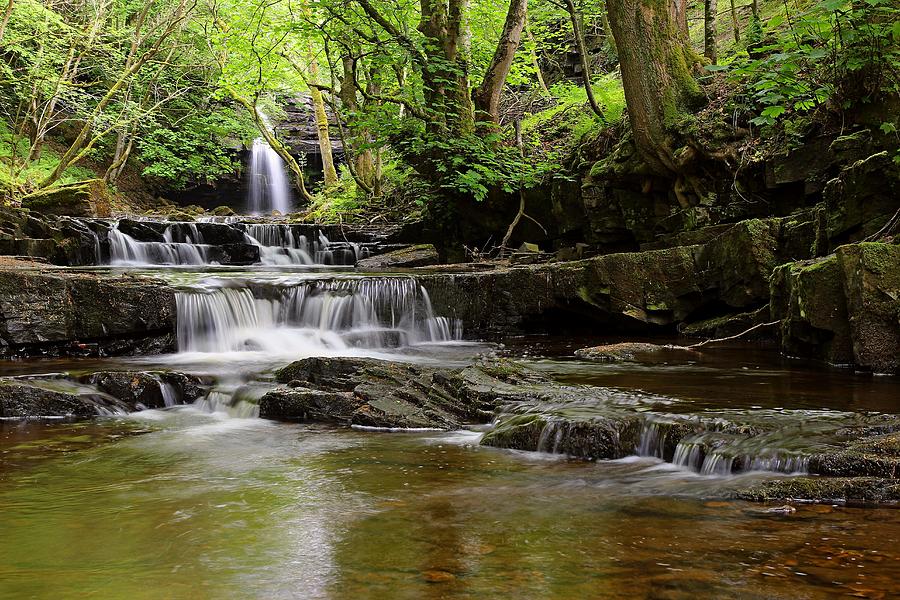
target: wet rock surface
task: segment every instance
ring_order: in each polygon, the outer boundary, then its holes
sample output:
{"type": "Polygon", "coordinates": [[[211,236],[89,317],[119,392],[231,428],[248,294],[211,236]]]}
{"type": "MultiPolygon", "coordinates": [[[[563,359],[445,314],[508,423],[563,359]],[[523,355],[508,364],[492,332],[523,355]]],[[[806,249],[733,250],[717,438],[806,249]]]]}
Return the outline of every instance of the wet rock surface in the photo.
{"type": "Polygon", "coordinates": [[[152,408],[161,408],[192,402],[206,393],[208,382],[196,376],[171,372],[112,371],[94,373],[75,378],[61,377],[24,377],[0,378],[0,417],[9,418],[72,417],[83,418],[105,415],[121,414],[152,408]]]}
{"type": "Polygon", "coordinates": [[[0,272],[0,354],[36,354],[40,353],[63,354],[136,354],[173,350],[176,312],[174,290],[166,284],[148,278],[67,272],[44,272],[32,269],[3,268],[0,272]]]}
{"type": "Polygon", "coordinates": [[[426,266],[438,264],[439,260],[437,251],[432,244],[421,244],[390,251],[367,258],[362,259],[357,262],[357,267],[366,270],[373,270],[395,268],[406,268],[426,266]]]}
{"type": "Polygon", "coordinates": [[[810,356],[833,363],[854,365],[858,368],[879,373],[900,373],[900,245],[880,243],[861,243],[839,247],[833,255],[810,262],[789,263],[775,270],[772,280],[772,316],[782,319],[781,342],[783,351],[789,355],[810,356]]]}
{"type": "Polygon", "coordinates": [[[642,356],[670,352],[689,353],[693,352],[690,348],[671,345],[662,345],[638,342],[624,342],[613,344],[583,348],[575,351],[575,355],[581,358],[601,362],[613,362],[634,361],[642,356]]]}
{"type": "Polygon", "coordinates": [[[271,391],[259,400],[260,417],[386,428],[425,428],[454,429],[468,423],[483,423],[490,419],[494,405],[491,388],[498,383],[489,367],[470,367],[462,369],[438,369],[409,364],[367,359],[337,358],[312,358],[298,361],[276,372],[276,381],[288,385],[271,391]]]}

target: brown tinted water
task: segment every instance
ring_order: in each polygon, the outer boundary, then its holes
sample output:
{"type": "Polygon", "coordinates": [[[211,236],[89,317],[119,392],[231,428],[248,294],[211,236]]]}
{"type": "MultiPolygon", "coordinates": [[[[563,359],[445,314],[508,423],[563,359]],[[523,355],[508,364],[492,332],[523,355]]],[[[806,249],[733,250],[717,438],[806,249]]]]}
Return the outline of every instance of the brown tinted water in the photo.
{"type": "Polygon", "coordinates": [[[0,598],[784,598],[891,597],[900,593],[900,510],[800,505],[793,514],[766,513],[766,506],[721,500],[729,489],[767,476],[702,477],[647,458],[593,463],[479,447],[476,432],[381,433],[313,427],[203,414],[186,407],[172,412],[152,411],[131,418],[78,424],[5,422],[0,429],[0,598]]]}

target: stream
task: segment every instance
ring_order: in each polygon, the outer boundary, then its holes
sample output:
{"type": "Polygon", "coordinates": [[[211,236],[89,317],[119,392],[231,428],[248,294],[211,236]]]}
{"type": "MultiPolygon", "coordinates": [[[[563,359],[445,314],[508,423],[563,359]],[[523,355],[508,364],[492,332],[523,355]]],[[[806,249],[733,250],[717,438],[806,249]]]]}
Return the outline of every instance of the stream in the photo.
{"type": "Polygon", "coordinates": [[[0,598],[636,598],[784,598],[891,597],[900,593],[900,512],[889,508],[798,505],[793,513],[764,505],[724,499],[731,490],[755,481],[796,476],[797,465],[778,469],[760,463],[740,473],[665,462],[650,450],[618,460],[584,461],[549,452],[521,452],[478,445],[485,426],[459,431],[375,431],[270,421],[256,417],[254,399],[273,385],[272,369],[312,356],[362,356],[434,366],[465,366],[486,353],[512,357],[565,384],[601,386],[616,398],[647,398],[676,412],[761,414],[770,419],[826,421],[834,416],[896,412],[900,385],[890,378],[869,378],[781,359],[774,349],[736,342],[696,356],[662,354],[652,363],[595,364],[572,358],[574,349],[606,340],[600,331],[586,332],[583,339],[559,335],[509,337],[503,344],[467,339],[465,324],[433,311],[426,291],[403,273],[370,275],[333,267],[298,267],[328,248],[296,242],[291,266],[233,267],[147,265],[147,258],[199,260],[188,239],[171,251],[132,247],[130,257],[144,262],[114,269],[152,274],[178,286],[178,353],[148,357],[27,359],[0,363],[0,375],[50,378],[102,369],[170,369],[214,378],[213,391],[197,403],[82,420],[2,420],[0,429],[0,598]]]}

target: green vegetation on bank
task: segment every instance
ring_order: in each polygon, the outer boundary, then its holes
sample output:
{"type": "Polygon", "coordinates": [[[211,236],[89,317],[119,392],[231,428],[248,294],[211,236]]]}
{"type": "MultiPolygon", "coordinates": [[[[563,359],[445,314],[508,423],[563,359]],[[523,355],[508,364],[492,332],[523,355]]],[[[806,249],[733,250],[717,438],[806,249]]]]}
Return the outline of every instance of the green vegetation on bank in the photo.
{"type": "Polygon", "coordinates": [[[625,22],[633,16],[619,0],[476,2],[414,5],[390,0],[276,2],[258,0],[125,2],[14,0],[0,17],[0,187],[7,203],[38,189],[85,179],[104,178],[112,187],[125,171],[135,174],[161,195],[240,174],[239,150],[262,135],[285,160],[310,217],[326,220],[364,219],[368,212],[418,213],[427,209],[441,211],[462,199],[482,200],[536,188],[558,178],[570,178],[568,158],[602,135],[616,139],[632,136],[647,170],[676,184],[697,169],[685,163],[684,148],[719,144],[708,128],[793,145],[814,129],[854,120],[865,110],[876,114],[875,128],[887,143],[897,136],[897,98],[900,88],[900,10],[890,0],[809,0],[736,2],[709,12],[703,3],[642,3],[656,25],[625,22]],[[316,132],[323,179],[310,184],[300,149],[286,147],[279,125],[283,104],[300,93],[312,97],[309,131],[316,132]],[[702,113],[713,107],[725,107],[717,124],[704,123],[702,113]],[[344,154],[342,165],[331,153],[339,142],[344,154]]]}

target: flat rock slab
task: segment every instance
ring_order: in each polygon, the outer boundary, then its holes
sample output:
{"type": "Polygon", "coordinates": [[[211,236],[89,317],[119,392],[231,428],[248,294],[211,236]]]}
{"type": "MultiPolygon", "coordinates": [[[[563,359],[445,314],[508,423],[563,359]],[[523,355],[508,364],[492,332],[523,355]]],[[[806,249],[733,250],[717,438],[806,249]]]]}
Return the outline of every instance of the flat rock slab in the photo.
{"type": "Polygon", "coordinates": [[[463,369],[438,369],[411,364],[367,359],[318,357],[298,361],[276,372],[277,381],[286,385],[271,391],[260,399],[260,416],[265,418],[334,423],[383,428],[421,428],[456,429],[467,423],[482,423],[490,420],[495,405],[490,391],[493,378],[489,367],[471,367],[463,369]]]}

